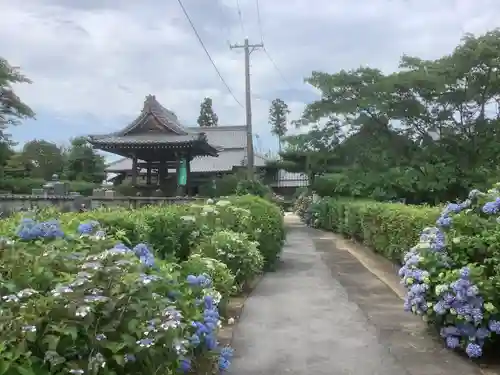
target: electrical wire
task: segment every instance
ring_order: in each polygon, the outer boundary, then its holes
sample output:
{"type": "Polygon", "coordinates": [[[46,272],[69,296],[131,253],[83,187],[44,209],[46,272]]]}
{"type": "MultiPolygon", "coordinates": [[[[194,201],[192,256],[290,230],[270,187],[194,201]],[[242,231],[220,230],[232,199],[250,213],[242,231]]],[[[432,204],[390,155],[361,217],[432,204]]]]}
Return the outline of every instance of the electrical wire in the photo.
{"type": "Polygon", "coordinates": [[[270,61],[275,69],[282,79],[287,85],[287,86],[292,87],[292,86],[286,77],[278,66],[275,61],[271,56],[264,43],[264,39],[263,32],[261,17],[260,6],[259,0],[255,0],[256,4],[257,14],[258,26],[260,34],[261,40],[262,45],[263,43],[263,50],[267,57],[270,61]]]}
{"type": "Polygon", "coordinates": [[[177,0],[185,16],[189,23],[199,42],[206,54],[219,77],[229,93],[240,107],[245,108],[242,104],[236,97],[224,78],[207,49],[193,22],[183,4],[182,0],[177,0]]]}
{"type": "Polygon", "coordinates": [[[220,14],[220,18],[221,22],[220,21],[221,26],[221,30],[223,34],[227,36],[227,38],[226,42],[229,47],[230,45],[230,36],[231,32],[227,22],[223,22],[228,20],[227,19],[225,12],[223,10],[223,4],[221,4],[220,0],[216,0],[215,2],[220,14]]]}
{"type": "Polygon", "coordinates": [[[259,0],[256,0],[256,6],[257,14],[258,26],[260,34],[261,43],[263,44],[263,38],[262,25],[261,18],[260,5],[259,0]]]}
{"type": "Polygon", "coordinates": [[[271,56],[268,51],[265,47],[265,45],[264,44],[263,50],[266,55],[273,65],[275,69],[281,77],[284,82],[290,87],[292,87],[292,86],[288,80],[282,72],[274,60],[271,56]]]}
{"type": "Polygon", "coordinates": [[[240,1],[238,0],[236,0],[236,3],[239,20],[243,37],[246,37],[245,27],[244,26],[242,14],[240,3],[240,1]]]}

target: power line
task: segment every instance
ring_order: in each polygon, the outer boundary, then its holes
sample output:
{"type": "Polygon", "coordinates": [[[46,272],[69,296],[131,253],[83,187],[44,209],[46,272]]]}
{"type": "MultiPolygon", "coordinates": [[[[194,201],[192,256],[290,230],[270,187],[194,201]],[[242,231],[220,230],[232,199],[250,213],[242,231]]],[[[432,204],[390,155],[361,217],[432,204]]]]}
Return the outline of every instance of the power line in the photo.
{"type": "Polygon", "coordinates": [[[223,22],[228,20],[227,19],[225,12],[223,10],[223,6],[220,2],[220,0],[216,0],[216,5],[218,9],[220,14],[221,20],[220,25],[221,23],[221,30],[227,37],[227,42],[228,46],[230,43],[229,39],[231,32],[227,22],[223,22]]]}
{"type": "Polygon", "coordinates": [[[257,16],[259,30],[261,39],[261,43],[263,44],[263,38],[262,25],[261,18],[260,7],[259,0],[256,0],[256,4],[257,16]]]}
{"type": "Polygon", "coordinates": [[[268,58],[271,62],[276,70],[283,80],[288,86],[292,87],[292,86],[288,80],[279,68],[275,61],[274,60],[271,56],[266,48],[264,46],[263,50],[268,58]]]}
{"type": "MultiPolygon", "coordinates": [[[[266,48],[267,47],[263,46],[263,50],[275,69],[283,80],[288,86],[292,87],[292,86],[286,77],[278,66],[275,61],[271,56],[269,52],[266,48]]],[[[260,5],[259,0],[255,0],[256,4],[257,14],[258,25],[261,38],[261,43],[264,44],[264,40],[261,15],[260,9],[260,5]]]]}
{"type": "Polygon", "coordinates": [[[246,37],[246,34],[244,25],[243,20],[242,13],[239,0],[236,0],[236,3],[239,20],[243,37],[246,37]]]}
{"type": "Polygon", "coordinates": [[[177,0],[184,14],[196,36],[199,42],[206,54],[222,82],[230,94],[236,102],[240,107],[245,108],[242,104],[236,97],[231,89],[225,80],[222,75],[210,54],[207,49],[196,28],[181,0],[177,0]]]}

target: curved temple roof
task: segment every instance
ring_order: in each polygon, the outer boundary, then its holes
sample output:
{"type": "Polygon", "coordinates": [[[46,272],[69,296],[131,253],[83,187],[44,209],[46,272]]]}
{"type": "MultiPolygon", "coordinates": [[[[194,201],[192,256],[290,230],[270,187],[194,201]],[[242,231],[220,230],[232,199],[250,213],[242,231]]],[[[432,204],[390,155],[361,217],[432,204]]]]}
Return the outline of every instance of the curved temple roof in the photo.
{"type": "Polygon", "coordinates": [[[200,149],[199,153],[209,155],[216,156],[220,148],[207,142],[206,134],[202,131],[191,128],[185,128],[178,120],[177,116],[171,111],[162,106],[153,95],[148,95],[145,99],[143,107],[139,116],[131,123],[120,131],[99,135],[88,135],[89,142],[97,148],[109,150],[114,148],[116,149],[146,146],[167,148],[169,145],[177,148],[182,147],[190,147],[195,146],[200,149]]]}

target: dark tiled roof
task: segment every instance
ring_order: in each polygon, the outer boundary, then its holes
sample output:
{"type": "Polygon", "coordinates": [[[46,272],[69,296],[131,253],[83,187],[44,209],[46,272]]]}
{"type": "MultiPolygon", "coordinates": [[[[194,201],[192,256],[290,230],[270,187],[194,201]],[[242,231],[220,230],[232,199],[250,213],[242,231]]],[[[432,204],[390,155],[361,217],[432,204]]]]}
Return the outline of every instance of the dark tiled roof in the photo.
{"type": "Polygon", "coordinates": [[[219,126],[217,127],[191,127],[187,128],[188,131],[193,132],[197,132],[201,131],[205,132],[207,137],[208,143],[221,147],[225,149],[241,149],[246,147],[246,126],[219,126]]]}
{"type": "Polygon", "coordinates": [[[134,135],[124,136],[114,135],[92,136],[90,138],[91,143],[98,144],[152,144],[175,143],[184,143],[199,140],[199,134],[172,135],[154,134],[146,134],[144,135],[134,135]]]}
{"type": "Polygon", "coordinates": [[[155,96],[151,95],[148,95],[145,100],[141,114],[128,126],[116,134],[124,136],[128,134],[143,122],[148,115],[152,115],[158,122],[162,126],[167,130],[178,135],[185,135],[189,133],[180,123],[176,115],[164,107],[157,101],[155,96]]]}

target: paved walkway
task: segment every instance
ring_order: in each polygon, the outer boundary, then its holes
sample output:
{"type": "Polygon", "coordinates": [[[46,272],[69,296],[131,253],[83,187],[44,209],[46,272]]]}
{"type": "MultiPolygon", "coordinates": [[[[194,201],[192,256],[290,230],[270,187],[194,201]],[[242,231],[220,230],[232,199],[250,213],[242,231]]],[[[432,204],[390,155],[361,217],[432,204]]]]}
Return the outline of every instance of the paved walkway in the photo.
{"type": "Polygon", "coordinates": [[[476,375],[481,374],[477,368],[456,355],[443,349],[439,341],[431,338],[425,327],[416,317],[402,311],[402,302],[393,292],[346,251],[335,248],[332,238],[324,238],[323,232],[304,227],[295,216],[286,216],[289,231],[281,265],[276,272],[267,274],[246,302],[243,314],[234,333],[235,357],[229,373],[236,375],[341,375],[476,375]]]}

